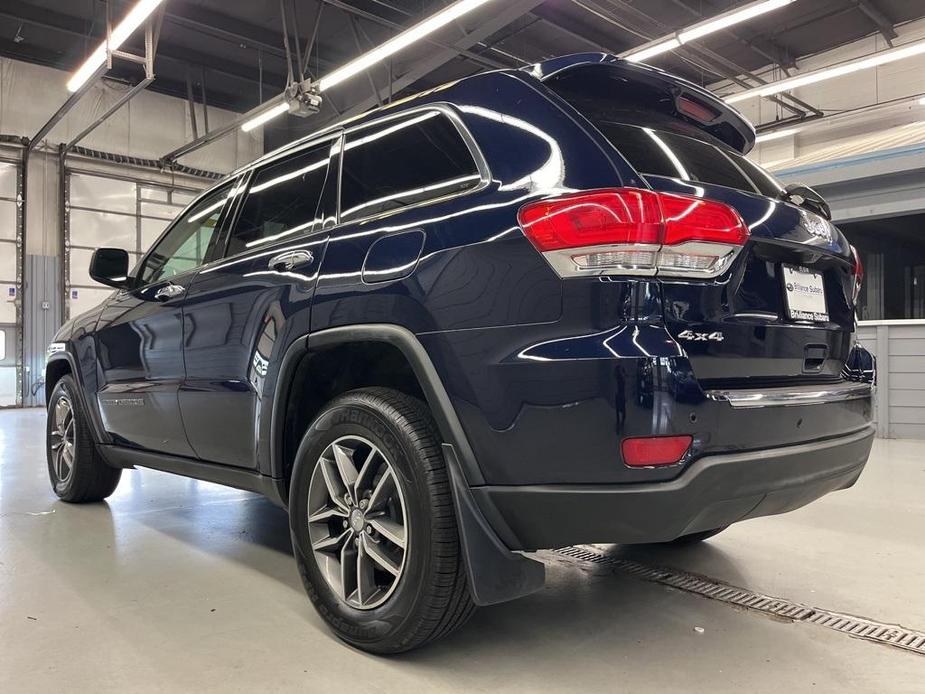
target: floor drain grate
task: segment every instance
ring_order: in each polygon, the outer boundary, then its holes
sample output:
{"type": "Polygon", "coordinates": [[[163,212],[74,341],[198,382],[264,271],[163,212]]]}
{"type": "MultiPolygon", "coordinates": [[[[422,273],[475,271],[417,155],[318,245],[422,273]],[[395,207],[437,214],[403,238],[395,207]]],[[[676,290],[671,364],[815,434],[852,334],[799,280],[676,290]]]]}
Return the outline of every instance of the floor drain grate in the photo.
{"type": "Polygon", "coordinates": [[[641,580],[654,582],[713,599],[795,621],[810,623],[855,637],[880,643],[925,655],[925,632],[912,630],[898,625],[887,624],[804,605],[787,600],[761,594],[674,569],[652,567],[635,561],[613,557],[581,546],[573,546],[554,550],[555,554],[578,561],[607,566],[641,580]]]}

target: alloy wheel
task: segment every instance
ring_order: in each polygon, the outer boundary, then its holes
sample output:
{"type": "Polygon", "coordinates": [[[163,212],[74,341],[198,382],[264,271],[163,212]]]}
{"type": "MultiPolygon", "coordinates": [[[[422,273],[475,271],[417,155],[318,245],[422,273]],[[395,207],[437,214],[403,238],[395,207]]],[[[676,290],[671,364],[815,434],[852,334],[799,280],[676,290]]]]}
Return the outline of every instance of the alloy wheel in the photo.
{"type": "Polygon", "coordinates": [[[316,463],[309,486],[308,525],[313,554],[322,576],[338,597],[353,608],[367,610],[380,606],[392,595],[401,578],[409,545],[407,514],[400,483],[391,464],[379,448],[363,437],[351,435],[340,438],[328,445],[316,463]]]}
{"type": "Polygon", "coordinates": [[[68,397],[63,395],[58,398],[53,409],[54,427],[50,433],[51,439],[50,443],[52,454],[52,466],[56,477],[59,483],[66,482],[72,473],[74,461],[75,427],[73,407],[68,397]]]}

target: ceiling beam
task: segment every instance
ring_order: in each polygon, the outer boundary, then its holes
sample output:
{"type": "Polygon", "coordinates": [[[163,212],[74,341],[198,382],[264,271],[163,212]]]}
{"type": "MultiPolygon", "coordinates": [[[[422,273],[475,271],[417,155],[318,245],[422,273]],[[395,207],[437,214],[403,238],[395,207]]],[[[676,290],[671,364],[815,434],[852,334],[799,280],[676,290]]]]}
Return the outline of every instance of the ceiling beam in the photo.
{"type": "Polygon", "coordinates": [[[894,24],[879,7],[874,0],[848,0],[863,13],[884,38],[889,46],[893,47],[893,40],[898,37],[894,24]]]}
{"type": "MultiPolygon", "coordinates": [[[[498,2],[499,11],[480,22],[476,28],[463,36],[458,38],[447,47],[417,61],[410,70],[394,79],[390,87],[390,93],[395,94],[411,86],[430,73],[457,57],[468,48],[488,38],[512,22],[530,12],[545,0],[509,0],[503,6],[498,2]]],[[[348,100],[351,106],[343,111],[342,117],[347,118],[362,113],[376,105],[376,99],[370,95],[348,100]]],[[[312,121],[315,130],[325,126],[335,118],[330,117],[319,122],[317,118],[312,121]]]]}
{"type": "MultiPolygon", "coordinates": [[[[675,54],[681,56],[694,54],[708,61],[708,67],[713,73],[730,80],[741,86],[747,85],[743,77],[754,81],[761,85],[769,83],[761,77],[710,49],[696,42],[690,42],[674,50],[675,54]]],[[[823,115],[819,109],[790,94],[783,93],[769,98],[782,107],[796,114],[805,116],[807,111],[817,115],[823,115]]],[[[662,35],[669,33],[671,29],[644,12],[622,0],[607,0],[610,6],[623,10],[627,13],[652,25],[662,35]]],[[[655,39],[656,35],[651,35],[647,40],[655,39]]]]}
{"type": "MultiPolygon", "coordinates": [[[[200,31],[206,34],[221,38],[240,46],[259,50],[266,55],[270,55],[285,60],[286,56],[280,32],[251,24],[190,3],[172,0],[168,4],[164,19],[169,23],[200,31]]],[[[343,61],[324,58],[319,62],[322,70],[334,69],[343,61]]],[[[290,41],[297,41],[296,37],[290,33],[290,41]]]]}
{"type": "MultiPolygon", "coordinates": [[[[5,39],[0,39],[0,54],[28,62],[54,68],[60,68],[60,54],[33,47],[24,48],[22,44],[17,44],[5,39]]],[[[159,74],[156,80],[149,85],[148,90],[180,98],[186,98],[186,84],[159,74]]],[[[209,105],[232,110],[239,110],[247,106],[240,93],[232,94],[209,89],[209,105]]],[[[113,70],[107,73],[106,80],[125,82],[133,86],[138,76],[137,69],[122,65],[116,65],[113,70]]]]}
{"type": "MultiPolygon", "coordinates": [[[[795,59],[790,50],[773,40],[767,39],[760,35],[756,35],[745,38],[735,30],[728,28],[722,31],[741,45],[745,46],[758,55],[781,68],[785,73],[796,68],[795,59]]],[[[698,20],[707,19],[706,15],[711,13],[696,9],[688,4],[689,0],[671,0],[674,5],[686,10],[691,17],[698,20]]],[[[712,4],[698,3],[707,10],[719,12],[712,4]]]]}
{"type": "MultiPolygon", "coordinates": [[[[319,0],[325,4],[335,7],[355,16],[396,31],[403,31],[406,27],[397,22],[393,22],[373,13],[354,6],[340,0],[319,0]]],[[[502,69],[510,66],[483,55],[478,54],[467,49],[455,52],[483,66],[495,69],[502,69]]],[[[430,39],[424,39],[429,43],[444,49],[451,48],[448,44],[430,39]]]]}
{"type": "MultiPolygon", "coordinates": [[[[101,26],[95,32],[88,34],[84,20],[26,3],[19,0],[4,0],[0,15],[81,39],[88,39],[95,42],[104,40],[105,27],[101,26]]],[[[252,68],[237,62],[225,60],[161,40],[158,45],[157,58],[158,62],[172,62],[184,68],[191,64],[204,67],[211,72],[257,85],[260,73],[256,67],[252,68]]],[[[270,72],[263,68],[264,83],[269,82],[272,87],[285,85],[285,76],[274,72],[270,72]]],[[[57,67],[69,68],[73,66],[62,65],[60,58],[47,64],[57,67]]],[[[138,37],[134,37],[126,46],[140,45],[138,37]]],[[[165,20],[169,18],[169,14],[165,14],[165,20]]]]}

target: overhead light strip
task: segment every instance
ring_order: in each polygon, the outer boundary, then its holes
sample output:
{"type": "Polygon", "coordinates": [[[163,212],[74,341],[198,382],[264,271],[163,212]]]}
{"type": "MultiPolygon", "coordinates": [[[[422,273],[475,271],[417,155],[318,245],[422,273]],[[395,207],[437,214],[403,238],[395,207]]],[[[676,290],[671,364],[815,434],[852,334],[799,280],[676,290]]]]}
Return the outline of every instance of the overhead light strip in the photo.
{"type": "Polygon", "coordinates": [[[661,54],[674,50],[684,44],[691,42],[791,4],[797,0],[760,0],[739,8],[728,11],[717,16],[703,21],[670,35],[656,39],[622,55],[624,59],[633,62],[641,62],[661,54]]]}
{"type": "Polygon", "coordinates": [[[736,103],[757,97],[768,96],[827,80],[880,66],[919,55],[925,54],[925,40],[887,50],[873,55],[825,68],[732,94],[724,99],[728,104],[736,103]]]}
{"type": "MultiPolygon", "coordinates": [[[[364,71],[457,20],[466,14],[491,1],[492,0],[460,0],[404,31],[377,47],[358,57],[320,79],[316,86],[319,91],[324,91],[337,85],[364,71]]],[[[268,109],[242,124],[241,129],[246,132],[255,128],[284,113],[288,108],[284,103],[268,109]]]]}
{"type": "MultiPolygon", "coordinates": [[[[153,12],[164,0],[140,0],[129,12],[118,25],[113,28],[110,35],[108,48],[110,52],[117,50],[131,35],[153,12]]],[[[74,93],[83,86],[107,61],[107,43],[105,39],[94,51],[73,75],[67,83],[67,90],[74,93]]]]}
{"type": "Polygon", "coordinates": [[[318,85],[321,92],[329,89],[393,55],[492,0],[460,0],[406,30],[379,46],[351,61],[322,78],[318,85]]]}
{"type": "Polygon", "coordinates": [[[241,125],[241,131],[248,132],[289,111],[289,105],[287,101],[283,101],[271,107],[247,121],[241,125]]]}

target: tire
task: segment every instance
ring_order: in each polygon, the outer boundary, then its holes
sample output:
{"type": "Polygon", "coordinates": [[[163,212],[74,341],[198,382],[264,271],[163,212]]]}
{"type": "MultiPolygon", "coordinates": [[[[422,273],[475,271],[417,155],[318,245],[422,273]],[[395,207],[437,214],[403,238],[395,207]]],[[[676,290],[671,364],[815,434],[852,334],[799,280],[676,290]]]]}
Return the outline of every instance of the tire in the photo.
{"type": "Polygon", "coordinates": [[[339,638],[360,649],[377,654],[392,654],[411,650],[452,632],[466,622],[474,611],[460,549],[454,506],[439,435],[428,408],[418,400],[388,388],[370,388],[346,393],[329,402],[307,431],[298,450],[290,487],[290,520],[294,551],[302,581],[313,605],[339,638]],[[357,502],[345,497],[345,480],[351,481],[357,502]],[[369,519],[360,522],[358,509],[365,509],[369,519]],[[350,465],[337,466],[346,451],[350,465]],[[329,544],[345,533],[349,533],[340,545],[329,544]],[[392,490],[385,504],[384,488],[392,490]],[[355,530],[368,521],[365,532],[355,530]],[[334,501],[338,492],[344,503],[334,501]],[[391,563],[390,572],[381,568],[391,563]]]}
{"type": "Polygon", "coordinates": [[[696,544],[706,540],[724,531],[729,526],[724,526],[710,530],[702,531],[685,535],[663,544],[678,546],[684,546],[696,544]]]}
{"type": "Polygon", "coordinates": [[[74,503],[98,502],[111,495],[121,478],[121,469],[110,467],[99,454],[91,433],[90,426],[78,395],[76,382],[68,373],[58,381],[49,400],[46,430],[46,447],[49,476],[54,493],[64,501],[74,503]]]}

